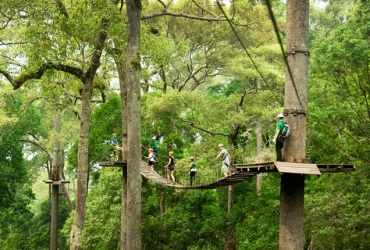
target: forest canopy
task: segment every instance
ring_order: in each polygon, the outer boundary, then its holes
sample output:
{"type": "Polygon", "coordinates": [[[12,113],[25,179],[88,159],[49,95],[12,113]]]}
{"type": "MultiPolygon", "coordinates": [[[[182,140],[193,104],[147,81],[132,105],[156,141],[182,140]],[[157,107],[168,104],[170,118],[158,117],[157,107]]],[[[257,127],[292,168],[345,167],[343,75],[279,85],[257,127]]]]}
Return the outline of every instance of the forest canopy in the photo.
{"type": "MultiPolygon", "coordinates": [[[[123,177],[121,169],[100,167],[99,162],[111,160],[112,149],[109,140],[114,132],[120,144],[126,151],[128,133],[140,134],[136,152],[145,162],[151,138],[158,138],[160,145],[155,171],[165,178],[169,151],[174,151],[176,182],[189,186],[189,157],[194,156],[197,164],[197,183],[207,183],[221,178],[219,162],[212,161],[219,152],[216,145],[223,143],[236,163],[255,163],[275,161],[273,140],[277,114],[283,112],[286,67],[281,48],[286,41],[286,1],[272,1],[272,9],[279,29],[276,33],[265,2],[257,1],[142,1],[140,20],[140,43],[134,56],[129,54],[127,34],[131,34],[125,3],[120,1],[9,0],[0,2],[0,146],[0,249],[49,249],[51,229],[51,191],[44,181],[50,178],[57,165],[59,178],[70,181],[59,196],[58,217],[58,249],[71,249],[71,231],[75,230],[76,218],[82,218],[83,231],[78,232],[81,249],[120,249],[123,177]],[[127,79],[134,70],[140,80],[137,86],[139,111],[129,100],[127,93],[133,87],[127,79]],[[131,118],[124,112],[127,106],[139,115],[140,130],[126,130],[131,118]],[[132,71],[127,71],[127,64],[132,65],[132,71]],[[80,187],[84,198],[80,200],[80,187]],[[275,38],[281,36],[282,44],[275,38]],[[76,215],[80,209],[85,213],[76,215]]],[[[334,1],[310,1],[308,96],[306,152],[307,161],[313,163],[355,164],[357,171],[349,174],[324,174],[319,177],[311,176],[305,180],[304,234],[305,249],[368,249],[370,193],[368,158],[370,131],[369,33],[368,29],[370,5],[365,1],[338,0],[334,1]]],[[[232,212],[228,212],[228,188],[186,191],[163,187],[145,179],[141,180],[141,249],[278,249],[279,241],[280,174],[263,174],[262,189],[257,192],[257,178],[251,178],[234,186],[232,212]]]]}

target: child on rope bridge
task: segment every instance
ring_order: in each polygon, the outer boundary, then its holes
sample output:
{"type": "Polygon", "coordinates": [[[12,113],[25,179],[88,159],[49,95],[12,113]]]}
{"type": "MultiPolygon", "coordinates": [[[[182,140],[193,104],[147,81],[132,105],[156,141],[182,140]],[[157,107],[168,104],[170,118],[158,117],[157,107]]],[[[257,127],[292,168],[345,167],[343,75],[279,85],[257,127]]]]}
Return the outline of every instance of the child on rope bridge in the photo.
{"type": "Polygon", "coordinates": [[[189,158],[190,162],[190,169],[189,169],[190,183],[191,187],[193,183],[193,179],[194,181],[194,185],[196,182],[196,178],[197,166],[195,162],[195,158],[192,156],[189,158]]]}
{"type": "Polygon", "coordinates": [[[153,152],[153,149],[151,148],[148,149],[149,155],[144,157],[148,159],[148,161],[146,165],[146,169],[147,171],[145,172],[149,172],[153,173],[154,172],[154,168],[153,167],[155,163],[155,156],[153,152]]]}

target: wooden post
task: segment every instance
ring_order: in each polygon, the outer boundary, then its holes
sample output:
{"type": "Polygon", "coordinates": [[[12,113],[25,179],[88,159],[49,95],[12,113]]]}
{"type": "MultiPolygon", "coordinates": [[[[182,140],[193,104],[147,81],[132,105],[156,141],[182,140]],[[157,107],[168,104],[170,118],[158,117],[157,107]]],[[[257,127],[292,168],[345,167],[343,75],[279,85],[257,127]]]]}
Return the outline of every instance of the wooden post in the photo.
{"type": "Polygon", "coordinates": [[[127,229],[128,231],[127,224],[127,165],[126,167],[122,167],[122,184],[121,203],[121,226],[120,245],[120,249],[123,250],[127,249],[127,229]]]}
{"type": "MultiPolygon", "coordinates": [[[[257,145],[257,156],[261,156],[262,154],[263,145],[262,142],[262,124],[260,119],[257,119],[256,131],[257,145]]],[[[262,175],[260,174],[259,173],[256,177],[256,187],[257,195],[259,196],[261,195],[262,183],[262,175]]]]}
{"type": "Polygon", "coordinates": [[[59,185],[54,185],[53,183],[52,188],[52,200],[51,219],[51,226],[50,245],[50,250],[57,250],[58,242],[58,213],[59,193],[59,185]]]}
{"type": "MultiPolygon", "coordinates": [[[[289,162],[305,162],[306,141],[306,122],[308,77],[308,26],[309,0],[287,0],[287,7],[286,40],[286,54],[289,67],[287,66],[286,77],[284,111],[285,121],[289,123],[292,132],[289,138],[285,142],[283,150],[283,160],[289,162]]],[[[279,244],[279,249],[284,250],[290,250],[303,249],[303,228],[304,186],[304,175],[292,174],[283,174],[281,178],[281,196],[280,219],[279,244]]]]}
{"type": "Polygon", "coordinates": [[[51,214],[51,223],[50,244],[50,250],[57,250],[58,242],[58,215],[59,195],[59,191],[60,185],[64,185],[65,183],[69,183],[69,181],[63,180],[55,180],[57,181],[51,180],[44,180],[45,183],[52,186],[52,193],[51,197],[52,201],[51,214]]]}

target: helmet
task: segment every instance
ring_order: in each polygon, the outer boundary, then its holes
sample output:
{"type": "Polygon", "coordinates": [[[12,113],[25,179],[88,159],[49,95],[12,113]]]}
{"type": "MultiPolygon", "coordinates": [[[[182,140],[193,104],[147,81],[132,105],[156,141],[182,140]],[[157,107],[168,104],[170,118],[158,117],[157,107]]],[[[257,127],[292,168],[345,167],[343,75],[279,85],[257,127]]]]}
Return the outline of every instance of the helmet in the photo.
{"type": "Polygon", "coordinates": [[[281,114],[279,114],[278,113],[277,118],[281,119],[279,118],[284,118],[284,116],[281,112],[281,114]]]}
{"type": "Polygon", "coordinates": [[[154,136],[153,135],[152,140],[155,140],[157,138],[154,136]]]}
{"type": "Polygon", "coordinates": [[[217,145],[219,146],[217,147],[223,147],[225,146],[221,143],[217,145]]]}

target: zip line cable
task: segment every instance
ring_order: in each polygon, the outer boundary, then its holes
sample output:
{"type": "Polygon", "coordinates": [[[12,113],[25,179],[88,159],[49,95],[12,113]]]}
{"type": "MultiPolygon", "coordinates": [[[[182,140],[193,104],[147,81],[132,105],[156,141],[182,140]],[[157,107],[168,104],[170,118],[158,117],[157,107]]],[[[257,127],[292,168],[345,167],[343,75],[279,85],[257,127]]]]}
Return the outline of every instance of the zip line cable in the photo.
{"type": "Polygon", "coordinates": [[[277,96],[275,95],[270,86],[265,79],[254,61],[249,53],[241,39],[233,26],[230,20],[224,11],[221,5],[218,0],[215,1],[222,12],[227,21],[231,28],[234,34],[238,40],[242,47],[246,53],[248,57],[251,61],[253,65],[259,74],[264,83],[268,86],[268,88],[271,92],[274,97],[278,102],[281,106],[281,104],[277,96]]]}
{"type": "Polygon", "coordinates": [[[266,3],[271,21],[272,21],[274,29],[276,35],[281,49],[284,60],[285,63],[288,70],[289,75],[292,81],[293,86],[298,100],[300,105],[302,109],[304,109],[301,101],[299,97],[295,82],[293,76],[291,69],[286,56],[285,57],[285,53],[281,38],[279,34],[279,30],[277,24],[274,14],[272,10],[272,6],[271,5],[270,0],[266,0],[266,3]]]}

